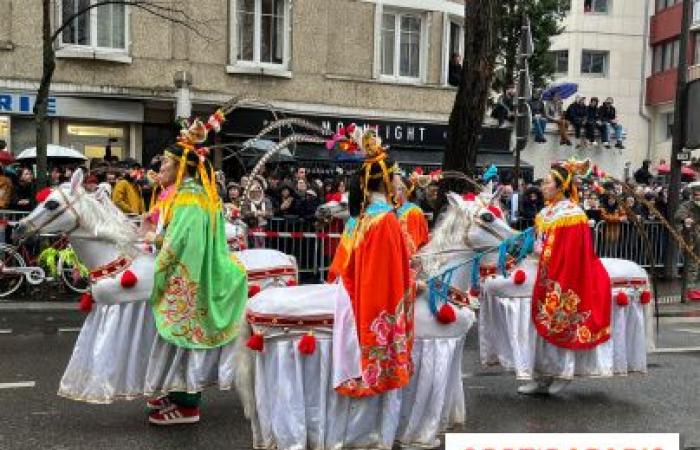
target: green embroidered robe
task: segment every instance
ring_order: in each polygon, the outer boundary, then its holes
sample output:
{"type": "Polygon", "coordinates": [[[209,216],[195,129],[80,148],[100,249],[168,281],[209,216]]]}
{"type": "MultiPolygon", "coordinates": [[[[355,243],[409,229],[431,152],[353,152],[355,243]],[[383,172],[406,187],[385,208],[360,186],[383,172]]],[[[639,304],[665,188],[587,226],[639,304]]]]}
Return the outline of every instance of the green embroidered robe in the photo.
{"type": "Polygon", "coordinates": [[[244,312],[247,299],[247,282],[245,270],[229,252],[224,229],[224,218],[220,207],[210,201],[201,185],[190,179],[184,181],[179,188],[165,217],[167,225],[162,247],[156,259],[154,286],[151,297],[151,301],[158,331],[163,339],[177,346],[192,349],[208,349],[222,346],[232,341],[237,334],[240,318],[244,312]]]}

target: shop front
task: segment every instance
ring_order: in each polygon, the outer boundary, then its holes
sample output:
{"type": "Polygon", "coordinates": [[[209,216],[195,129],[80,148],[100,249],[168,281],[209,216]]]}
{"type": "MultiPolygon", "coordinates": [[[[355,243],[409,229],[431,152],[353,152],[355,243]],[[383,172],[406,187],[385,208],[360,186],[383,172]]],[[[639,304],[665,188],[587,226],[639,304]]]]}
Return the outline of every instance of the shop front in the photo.
{"type": "MultiPolygon", "coordinates": [[[[419,166],[425,171],[435,170],[441,167],[448,134],[448,125],[444,123],[351,116],[333,116],[302,112],[273,111],[269,109],[241,108],[231,113],[224,124],[219,143],[225,146],[223,158],[223,170],[230,176],[239,177],[251,163],[241,160],[238,154],[234,154],[241,144],[255,135],[277,118],[294,117],[307,120],[323,128],[335,131],[352,123],[362,127],[375,128],[385,144],[389,146],[392,156],[406,172],[410,172],[419,166]]],[[[510,141],[510,130],[488,127],[483,129],[477,164],[477,171],[483,170],[492,163],[503,169],[512,171],[514,157],[509,151],[510,141]]],[[[336,173],[339,169],[346,170],[356,168],[358,163],[334,159],[323,145],[311,144],[299,144],[289,149],[295,158],[295,165],[305,167],[312,173],[323,175],[336,173]]],[[[285,127],[265,139],[280,140],[286,136],[295,132],[304,133],[303,129],[298,130],[293,127],[285,127]]],[[[532,166],[524,162],[522,167],[525,178],[531,178],[532,166]]]]}
{"type": "MultiPolygon", "coordinates": [[[[90,159],[104,158],[106,150],[109,146],[112,155],[122,159],[128,157],[140,159],[142,142],[142,125],[144,117],[144,107],[141,101],[83,97],[61,96],[56,95],[49,98],[49,142],[78,150],[90,159]]],[[[27,92],[0,92],[0,139],[5,140],[9,149],[17,155],[27,148],[35,146],[36,132],[33,111],[35,95],[27,92]]]]}

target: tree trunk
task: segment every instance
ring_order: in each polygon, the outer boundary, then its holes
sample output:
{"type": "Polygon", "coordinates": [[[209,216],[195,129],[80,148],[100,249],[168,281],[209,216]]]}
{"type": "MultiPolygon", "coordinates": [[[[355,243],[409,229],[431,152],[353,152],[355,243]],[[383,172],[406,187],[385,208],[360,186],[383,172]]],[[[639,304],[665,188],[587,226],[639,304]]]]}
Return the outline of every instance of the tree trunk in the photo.
{"type": "Polygon", "coordinates": [[[472,176],[475,172],[477,152],[487,99],[493,76],[496,53],[497,7],[497,0],[471,0],[465,3],[465,55],[462,71],[462,78],[449,120],[449,136],[443,164],[444,170],[457,170],[472,176]]]}
{"type": "Polygon", "coordinates": [[[47,155],[48,133],[49,124],[48,121],[48,103],[51,81],[55,68],[55,55],[52,37],[51,15],[52,9],[50,0],[43,0],[43,25],[42,29],[43,55],[42,77],[35,101],[34,110],[36,130],[36,154],[37,176],[37,183],[40,189],[47,186],[47,155]]]}

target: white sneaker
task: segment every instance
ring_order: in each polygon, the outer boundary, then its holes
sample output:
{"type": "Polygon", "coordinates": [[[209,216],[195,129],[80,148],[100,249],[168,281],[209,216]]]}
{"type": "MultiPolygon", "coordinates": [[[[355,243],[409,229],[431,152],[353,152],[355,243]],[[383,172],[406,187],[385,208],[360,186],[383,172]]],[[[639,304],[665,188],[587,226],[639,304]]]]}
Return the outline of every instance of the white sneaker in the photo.
{"type": "Polygon", "coordinates": [[[548,392],[550,395],[554,395],[559,393],[562,391],[570,384],[571,380],[558,379],[554,381],[553,381],[549,387],[548,388],[548,392]]]}

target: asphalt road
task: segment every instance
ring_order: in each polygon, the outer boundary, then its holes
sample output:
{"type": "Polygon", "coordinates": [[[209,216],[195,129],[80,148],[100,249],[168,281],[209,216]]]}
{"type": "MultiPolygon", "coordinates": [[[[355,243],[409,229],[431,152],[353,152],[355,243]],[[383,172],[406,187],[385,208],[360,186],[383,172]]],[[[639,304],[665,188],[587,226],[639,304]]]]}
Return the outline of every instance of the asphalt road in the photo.
{"type": "MultiPolygon", "coordinates": [[[[26,387],[0,387],[0,449],[127,449],[131,450],[192,448],[213,449],[250,449],[250,430],[234,392],[209,391],[205,394],[201,423],[193,426],[159,428],[147,425],[142,401],[116,403],[108,406],[82,404],[57,397],[55,392],[75,339],[75,333],[44,334],[32,333],[26,335],[0,334],[0,383],[26,383],[26,387]]],[[[511,375],[483,371],[477,364],[476,336],[470,336],[465,354],[464,380],[468,417],[462,432],[681,432],[685,448],[700,447],[700,352],[650,354],[649,375],[603,380],[577,380],[559,396],[548,398],[522,397],[515,392],[517,384],[511,375]]],[[[697,322],[682,322],[680,327],[700,331],[697,322]]],[[[690,333],[697,341],[700,335],[690,333]]]]}

